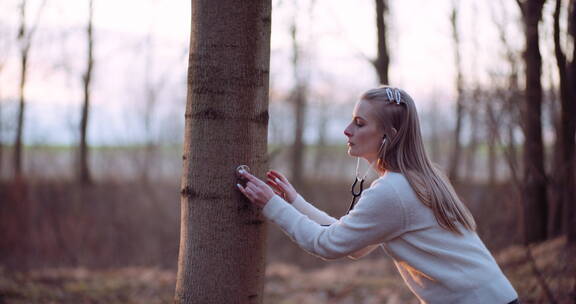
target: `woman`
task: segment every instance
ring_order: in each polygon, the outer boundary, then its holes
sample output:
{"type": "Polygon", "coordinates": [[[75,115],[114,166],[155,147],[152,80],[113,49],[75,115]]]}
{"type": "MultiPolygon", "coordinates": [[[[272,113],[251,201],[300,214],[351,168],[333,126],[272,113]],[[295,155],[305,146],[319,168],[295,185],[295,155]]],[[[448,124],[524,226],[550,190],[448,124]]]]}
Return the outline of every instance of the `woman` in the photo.
{"type": "Polygon", "coordinates": [[[247,172],[241,173],[248,181],[245,187],[238,185],[239,190],[253,203],[263,208],[263,214],[278,225],[305,250],[324,259],[334,259],[346,256],[357,258],[364,256],[380,245],[393,261],[408,286],[422,303],[518,303],[516,292],[476,233],[474,218],[458,197],[446,177],[433,167],[424,149],[415,104],[405,91],[386,86],[366,91],[354,108],[352,122],[343,130],[348,139],[348,155],[368,160],[371,168],[376,163],[375,169],[379,176],[361,196],[357,204],[343,217],[336,219],[317,209],[302,198],[283,175],[275,171],[268,172],[267,184],[247,172]]]}

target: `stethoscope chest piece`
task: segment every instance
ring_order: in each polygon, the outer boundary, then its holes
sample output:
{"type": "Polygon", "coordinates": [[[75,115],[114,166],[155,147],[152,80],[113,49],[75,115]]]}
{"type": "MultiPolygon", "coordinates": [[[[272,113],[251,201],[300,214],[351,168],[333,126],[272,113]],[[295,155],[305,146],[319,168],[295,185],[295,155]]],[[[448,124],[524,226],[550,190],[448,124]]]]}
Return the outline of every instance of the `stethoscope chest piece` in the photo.
{"type": "Polygon", "coordinates": [[[247,179],[243,176],[241,175],[240,171],[243,170],[249,173],[250,173],[250,167],[246,165],[239,165],[235,170],[235,175],[238,181],[237,182],[244,186],[246,185],[247,179]]]}
{"type": "Polygon", "coordinates": [[[247,171],[245,172],[250,172],[250,167],[246,165],[241,165],[236,168],[235,173],[237,178],[243,179],[243,177],[240,172],[242,170],[247,171]]]}

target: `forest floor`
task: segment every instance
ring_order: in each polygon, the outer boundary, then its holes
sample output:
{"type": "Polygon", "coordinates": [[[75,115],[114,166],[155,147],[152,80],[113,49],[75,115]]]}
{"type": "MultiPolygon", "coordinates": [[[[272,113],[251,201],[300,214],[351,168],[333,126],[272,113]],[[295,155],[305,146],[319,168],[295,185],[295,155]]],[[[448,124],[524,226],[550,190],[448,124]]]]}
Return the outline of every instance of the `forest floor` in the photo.
{"type": "MultiPolygon", "coordinates": [[[[125,268],[109,270],[90,270],[81,268],[69,269],[49,269],[24,272],[9,272],[0,268],[0,304],[9,303],[172,303],[175,284],[175,272],[151,268],[125,268]]],[[[266,273],[265,303],[418,303],[416,299],[404,285],[389,259],[380,258],[355,261],[350,263],[329,265],[323,268],[305,271],[296,266],[278,263],[268,265],[266,273]]],[[[566,246],[564,238],[558,238],[543,243],[531,246],[529,251],[523,246],[512,246],[495,255],[500,265],[519,293],[522,303],[576,303],[576,251],[566,246]]]]}

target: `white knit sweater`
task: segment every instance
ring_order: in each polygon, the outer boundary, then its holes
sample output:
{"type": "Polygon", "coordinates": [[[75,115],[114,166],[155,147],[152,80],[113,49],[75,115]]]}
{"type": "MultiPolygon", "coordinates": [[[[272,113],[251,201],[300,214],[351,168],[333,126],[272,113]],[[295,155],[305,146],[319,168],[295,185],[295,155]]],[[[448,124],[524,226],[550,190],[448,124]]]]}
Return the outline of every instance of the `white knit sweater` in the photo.
{"type": "Polygon", "coordinates": [[[347,256],[358,258],[368,253],[380,245],[391,258],[408,286],[423,303],[462,303],[471,304],[500,303],[505,304],[517,298],[516,292],[476,233],[462,228],[464,235],[458,235],[441,228],[434,217],[432,210],[419,201],[415,193],[403,175],[399,173],[389,172],[376,180],[364,192],[353,210],[338,220],[319,210],[307,202],[299,195],[292,205],[276,195],[268,201],[263,210],[264,216],[277,224],[297,243],[305,250],[324,259],[334,259],[347,256]]]}

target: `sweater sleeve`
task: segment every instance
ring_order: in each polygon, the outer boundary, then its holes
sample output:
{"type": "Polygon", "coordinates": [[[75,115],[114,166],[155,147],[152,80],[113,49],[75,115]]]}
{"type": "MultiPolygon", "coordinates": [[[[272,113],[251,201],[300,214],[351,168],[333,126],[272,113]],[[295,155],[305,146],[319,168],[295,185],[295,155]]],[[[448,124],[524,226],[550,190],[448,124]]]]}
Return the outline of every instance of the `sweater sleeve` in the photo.
{"type": "Polygon", "coordinates": [[[282,199],[276,195],[268,201],[263,210],[263,214],[273,222],[277,224],[301,247],[305,250],[324,259],[336,259],[349,255],[367,247],[387,241],[403,233],[405,229],[406,216],[402,203],[390,185],[383,181],[379,181],[366,190],[353,210],[328,227],[322,226],[301,213],[292,205],[284,203],[282,199]]]}
{"type": "Polygon", "coordinates": [[[292,204],[297,210],[304,214],[310,219],[315,222],[321,225],[329,225],[335,222],[338,222],[336,218],[332,217],[323,211],[318,209],[314,206],[306,201],[299,193],[296,198],[292,204]]]}

